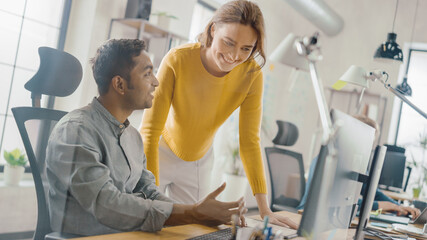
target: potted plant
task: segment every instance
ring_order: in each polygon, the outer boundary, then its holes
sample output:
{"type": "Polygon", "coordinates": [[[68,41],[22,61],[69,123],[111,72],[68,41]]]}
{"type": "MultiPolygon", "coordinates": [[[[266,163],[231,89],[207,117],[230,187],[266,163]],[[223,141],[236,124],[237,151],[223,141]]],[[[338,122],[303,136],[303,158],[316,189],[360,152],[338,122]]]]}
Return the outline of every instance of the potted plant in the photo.
{"type": "Polygon", "coordinates": [[[157,26],[165,30],[167,30],[169,29],[170,19],[178,19],[177,17],[166,12],[157,12],[152,14],[152,15],[157,16],[157,26]]]}
{"type": "Polygon", "coordinates": [[[26,154],[21,151],[19,148],[15,149],[10,152],[4,151],[4,159],[5,159],[7,163],[5,166],[4,170],[4,174],[5,184],[9,186],[18,186],[19,182],[21,179],[25,170],[25,166],[27,162],[26,154]]]}
{"type": "Polygon", "coordinates": [[[245,176],[243,166],[241,161],[238,147],[231,149],[231,153],[228,158],[228,159],[232,161],[228,161],[228,167],[224,175],[225,181],[227,185],[222,195],[221,201],[234,201],[238,200],[242,196],[244,196],[247,188],[248,182],[245,176]]]}
{"type": "Polygon", "coordinates": [[[417,162],[413,152],[411,152],[411,154],[412,162],[409,163],[412,168],[416,170],[419,174],[418,182],[417,180],[415,185],[413,185],[412,189],[414,198],[419,198],[422,190],[424,186],[425,182],[427,182],[427,167],[424,166],[425,153],[427,149],[427,132],[425,133],[420,133],[419,137],[419,147],[421,147],[421,160],[417,162]]]}

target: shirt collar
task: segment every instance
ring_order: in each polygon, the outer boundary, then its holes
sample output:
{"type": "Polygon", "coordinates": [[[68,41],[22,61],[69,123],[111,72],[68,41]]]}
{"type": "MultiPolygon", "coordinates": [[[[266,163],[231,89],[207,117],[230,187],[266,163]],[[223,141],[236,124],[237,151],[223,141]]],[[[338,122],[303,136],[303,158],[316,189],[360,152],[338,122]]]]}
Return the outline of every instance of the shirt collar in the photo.
{"type": "Polygon", "coordinates": [[[95,110],[99,112],[103,117],[111,123],[110,125],[113,127],[114,132],[115,132],[120,136],[123,132],[130,124],[130,123],[127,118],[124,123],[119,122],[106,108],[102,105],[96,97],[94,97],[91,104],[95,110]]]}

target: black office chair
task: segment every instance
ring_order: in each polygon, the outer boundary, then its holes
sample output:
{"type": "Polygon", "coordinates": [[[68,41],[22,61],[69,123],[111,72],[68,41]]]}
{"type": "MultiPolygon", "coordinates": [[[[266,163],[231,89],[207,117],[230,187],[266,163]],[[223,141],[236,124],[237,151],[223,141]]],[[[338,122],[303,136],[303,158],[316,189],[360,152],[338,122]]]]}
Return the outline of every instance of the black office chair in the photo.
{"type": "Polygon", "coordinates": [[[49,184],[46,177],[46,166],[45,162],[46,150],[49,136],[54,126],[67,112],[44,108],[40,108],[40,100],[42,94],[54,96],[67,96],[74,92],[80,83],[82,76],[82,68],[80,62],[73,56],[67,53],[54,49],[46,47],[39,48],[40,62],[40,66],[37,73],[25,84],[25,88],[31,92],[32,102],[33,107],[16,107],[11,109],[18,127],[29,161],[35,185],[36,191],[38,211],[37,224],[33,239],[38,240],[44,239],[49,240],[79,237],[78,235],[52,232],[50,223],[48,203],[48,194],[49,184]]]}
{"type": "Polygon", "coordinates": [[[290,146],[294,145],[298,138],[298,129],[294,124],[278,120],[277,123],[279,128],[276,136],[273,141],[276,146],[265,148],[271,183],[272,195],[271,207],[272,211],[285,211],[297,212],[296,206],[298,206],[305,191],[304,165],[302,155],[298,153],[277,147],[276,145],[286,146],[290,146]]]}

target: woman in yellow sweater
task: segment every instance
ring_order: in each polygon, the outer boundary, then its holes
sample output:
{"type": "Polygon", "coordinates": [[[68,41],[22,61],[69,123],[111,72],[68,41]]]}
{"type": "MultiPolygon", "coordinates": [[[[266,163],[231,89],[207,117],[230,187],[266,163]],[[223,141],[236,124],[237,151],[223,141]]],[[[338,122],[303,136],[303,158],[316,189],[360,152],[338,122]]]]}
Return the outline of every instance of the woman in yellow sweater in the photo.
{"type": "Polygon", "coordinates": [[[260,145],[260,128],[262,108],[263,80],[261,69],[265,62],[264,43],[264,21],[261,11],[255,3],[245,0],[227,2],[219,8],[203,32],[198,36],[198,43],[188,44],[172,49],[162,61],[157,76],[160,83],[154,94],[153,108],[145,110],[141,130],[147,162],[147,167],[156,177],[158,186],[173,199],[180,202],[187,203],[198,201],[208,193],[213,161],[212,143],[217,130],[234,111],[240,107],[239,123],[240,153],[247,177],[257,201],[261,217],[269,216],[270,222],[295,228],[296,224],[289,219],[272,213],[267,203],[267,189],[260,145]],[[262,62],[260,67],[254,59],[258,55],[262,62]]]}

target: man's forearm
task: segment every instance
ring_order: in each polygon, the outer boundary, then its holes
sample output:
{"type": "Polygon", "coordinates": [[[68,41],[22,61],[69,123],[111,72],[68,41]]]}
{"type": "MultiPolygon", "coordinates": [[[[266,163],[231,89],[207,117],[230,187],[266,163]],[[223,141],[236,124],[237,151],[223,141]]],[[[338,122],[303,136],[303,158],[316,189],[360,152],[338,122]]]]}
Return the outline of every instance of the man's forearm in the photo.
{"type": "Polygon", "coordinates": [[[195,205],[191,205],[175,204],[174,203],[172,212],[168,219],[166,220],[165,225],[173,226],[174,225],[193,224],[195,223],[202,224],[210,226],[215,226],[220,224],[224,222],[221,221],[214,218],[216,217],[209,217],[198,212],[197,210],[197,206],[195,205]]]}
{"type": "Polygon", "coordinates": [[[179,225],[196,223],[197,221],[194,211],[194,205],[193,205],[174,204],[172,212],[168,219],[166,220],[165,225],[173,226],[174,225],[179,225]]]}

